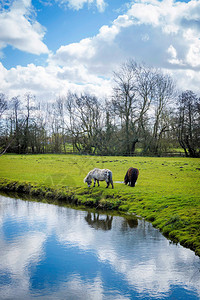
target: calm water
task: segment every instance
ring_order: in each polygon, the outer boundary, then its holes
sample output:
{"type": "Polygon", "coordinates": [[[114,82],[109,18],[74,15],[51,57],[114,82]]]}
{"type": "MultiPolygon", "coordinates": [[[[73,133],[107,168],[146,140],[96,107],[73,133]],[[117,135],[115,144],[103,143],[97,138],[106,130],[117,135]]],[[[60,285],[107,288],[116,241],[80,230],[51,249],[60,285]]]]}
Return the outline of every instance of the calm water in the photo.
{"type": "Polygon", "coordinates": [[[189,299],[193,300],[200,299],[200,259],[191,251],[180,246],[173,245],[148,223],[141,220],[134,220],[128,221],[124,218],[93,214],[87,212],[35,202],[24,201],[7,197],[0,196],[0,299],[81,299],[86,300],[115,299],[119,300],[132,299],[189,299]]]}

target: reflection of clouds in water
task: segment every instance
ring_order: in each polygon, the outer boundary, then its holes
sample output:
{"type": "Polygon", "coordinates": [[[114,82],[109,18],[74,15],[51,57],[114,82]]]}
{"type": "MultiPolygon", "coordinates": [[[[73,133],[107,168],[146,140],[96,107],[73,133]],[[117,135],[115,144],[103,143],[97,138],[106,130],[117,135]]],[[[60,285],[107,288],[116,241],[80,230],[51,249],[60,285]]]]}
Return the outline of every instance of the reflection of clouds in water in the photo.
{"type": "Polygon", "coordinates": [[[166,274],[161,274],[159,270],[157,265],[159,258],[155,261],[151,259],[145,262],[138,262],[138,261],[134,264],[131,259],[127,259],[119,258],[118,253],[114,251],[107,251],[102,249],[99,253],[99,258],[103,261],[109,262],[116,271],[124,275],[129,285],[136,289],[140,293],[146,292],[153,297],[154,293],[156,297],[162,294],[167,292],[170,288],[170,279],[175,282],[176,278],[173,277],[175,273],[171,273],[171,267],[168,272],[163,272],[166,274]]]}
{"type": "Polygon", "coordinates": [[[60,243],[64,244],[68,244],[76,246],[84,250],[94,243],[93,238],[94,240],[94,233],[89,229],[87,225],[84,221],[84,217],[85,213],[84,211],[71,210],[67,210],[64,207],[59,209],[58,214],[60,214],[60,217],[58,219],[58,223],[56,227],[56,231],[57,237],[60,243]]]}
{"type": "MultiPolygon", "coordinates": [[[[110,264],[114,270],[122,274],[129,284],[140,293],[145,292],[152,296],[158,297],[165,293],[170,292],[170,285],[180,285],[190,289],[194,288],[200,294],[200,282],[199,273],[195,275],[193,265],[199,261],[199,268],[200,266],[199,258],[195,256],[193,252],[180,246],[170,245],[168,240],[161,236],[161,234],[150,225],[141,221],[136,231],[140,231],[146,241],[142,246],[142,241],[138,241],[139,249],[131,249],[133,256],[124,254],[122,250],[119,251],[118,244],[114,242],[119,238],[116,233],[112,234],[104,239],[102,234],[98,231],[91,230],[81,222],[83,221],[75,218],[74,220],[77,236],[72,234],[70,236],[70,243],[86,250],[87,247],[97,254],[100,261],[110,264]],[[147,251],[151,251],[151,247],[155,247],[152,254],[147,251]],[[152,238],[150,236],[150,232],[156,235],[152,238]],[[141,251],[135,256],[135,251],[141,251]],[[157,244],[157,240],[159,240],[159,244],[157,244]],[[89,229],[90,234],[87,233],[89,229]],[[148,247],[148,244],[152,244],[148,247]],[[146,249],[142,247],[147,247],[146,249]]],[[[64,234],[57,231],[60,242],[66,243],[69,236],[67,232],[64,234]],[[62,241],[62,236],[66,237],[62,241]]],[[[128,235],[132,235],[136,232],[130,231],[128,235]]],[[[124,243],[124,252],[126,252],[126,246],[124,243]]],[[[123,219],[121,219],[121,225],[123,225],[123,219]]],[[[113,227],[116,225],[114,220],[113,227]]],[[[127,240],[127,234],[125,238],[127,240]]]]}
{"type": "Polygon", "coordinates": [[[0,270],[4,270],[2,275],[6,276],[8,280],[7,281],[0,290],[0,295],[5,299],[17,299],[17,297],[23,299],[24,293],[26,290],[26,294],[29,290],[29,281],[30,281],[28,269],[29,265],[32,264],[37,265],[40,260],[43,253],[42,248],[45,239],[45,235],[41,233],[29,233],[29,235],[19,237],[8,243],[7,241],[0,239],[0,270]],[[10,281],[12,281],[12,290],[10,287],[10,281]],[[4,273],[6,269],[6,274],[4,273]]]}
{"type": "Polygon", "coordinates": [[[145,292],[152,296],[158,297],[169,292],[171,285],[179,285],[183,286],[187,289],[196,289],[200,297],[200,283],[199,272],[195,275],[193,267],[194,262],[199,260],[198,257],[194,258],[194,254],[189,250],[179,247],[177,257],[177,249],[173,252],[172,248],[168,249],[168,241],[166,244],[157,254],[151,258],[146,257],[142,257],[142,250],[141,253],[141,260],[134,261],[134,259],[124,259],[118,255],[117,251],[108,251],[106,247],[98,252],[100,260],[109,262],[116,271],[124,275],[129,285],[130,285],[140,293],[145,292]],[[180,265],[184,265],[181,269],[180,265]]]}
{"type": "Polygon", "coordinates": [[[10,243],[4,242],[6,241],[1,242],[0,255],[1,259],[0,266],[5,269],[9,268],[10,272],[14,274],[19,275],[23,272],[23,269],[29,265],[31,263],[37,263],[40,259],[42,252],[42,246],[45,240],[45,235],[41,233],[37,233],[29,234],[28,236],[24,236],[21,238],[19,237],[11,243],[9,242],[10,243]]]}
{"type": "Polygon", "coordinates": [[[38,205],[36,209],[32,207],[31,203],[27,202],[21,202],[19,206],[17,201],[12,198],[10,202],[8,198],[1,198],[0,212],[1,216],[0,231],[0,275],[6,278],[3,286],[0,286],[0,298],[5,299],[23,299],[25,294],[29,293],[30,281],[29,266],[38,264],[44,254],[43,249],[43,245],[48,235],[34,227],[35,223],[35,219],[40,220],[44,219],[44,211],[40,210],[38,205]],[[17,225],[18,223],[24,231],[21,236],[19,235],[15,236],[11,231],[9,239],[4,237],[4,230],[11,230],[13,226],[17,225]],[[27,221],[29,224],[29,230],[26,229],[27,221]],[[9,228],[6,228],[8,224],[9,228]]]}
{"type": "MultiPolygon", "coordinates": [[[[56,228],[56,232],[60,243],[74,245],[85,251],[87,250],[91,250],[96,253],[100,261],[109,263],[114,270],[122,274],[130,285],[137,289],[137,291],[141,293],[145,291],[153,296],[155,292],[157,296],[162,293],[167,293],[170,289],[170,285],[176,284],[194,287],[200,293],[200,280],[198,276],[194,280],[190,281],[194,274],[193,264],[199,260],[199,258],[195,257],[193,252],[180,246],[170,245],[168,240],[161,236],[159,232],[152,228],[152,226],[140,221],[136,231],[140,231],[140,235],[148,239],[144,245],[140,245],[140,256],[135,259],[134,255],[135,249],[131,249],[133,253],[133,256],[129,255],[128,258],[124,258],[122,251],[118,249],[118,244],[114,241],[118,239],[118,235],[115,231],[104,239],[104,231],[97,231],[89,227],[86,222],[82,222],[86,212],[69,211],[71,213],[63,218],[63,216],[66,212],[65,208],[61,208],[59,212],[62,216],[62,217],[58,218],[58,223],[56,228]],[[149,244],[153,243],[153,247],[157,247],[156,241],[160,239],[158,250],[154,249],[154,253],[150,254],[146,249],[142,248],[142,246],[146,247],[149,244]],[[154,236],[150,239],[150,231],[153,231],[154,236]],[[148,254],[151,258],[146,258],[148,254]],[[179,266],[183,264],[182,268],[179,266]]],[[[112,223],[114,227],[118,226],[119,218],[112,223]]],[[[124,221],[121,217],[121,229],[124,230],[124,221]]],[[[133,231],[129,231],[128,238],[133,238],[133,231]]],[[[122,249],[124,241],[124,252],[126,252],[126,248],[125,241],[122,240],[122,249]]],[[[127,239],[127,233],[123,239],[127,239]]],[[[138,244],[142,243],[138,240],[138,244]]]]}
{"type": "Polygon", "coordinates": [[[83,295],[79,298],[82,300],[84,294],[84,299],[89,299],[94,300],[92,299],[98,300],[107,299],[111,300],[113,299],[122,300],[126,300],[130,299],[130,298],[120,294],[120,292],[116,290],[117,291],[112,291],[112,295],[106,296],[106,299],[105,296],[105,292],[103,288],[103,283],[100,277],[100,276],[95,277],[93,282],[86,282],[81,280],[79,276],[74,276],[74,278],[72,277],[69,282],[68,280],[67,287],[67,291],[73,290],[71,294],[74,295],[77,290],[79,290],[79,295],[83,295]]]}
{"type": "Polygon", "coordinates": [[[103,289],[103,285],[101,280],[99,277],[95,277],[92,282],[86,282],[81,279],[80,276],[76,275],[73,275],[68,281],[65,287],[64,287],[67,292],[69,298],[76,294],[81,295],[76,299],[83,299],[83,294],[85,299],[95,299],[99,300],[103,299],[104,290],[103,289]]]}
{"type": "MultiPolygon", "coordinates": [[[[9,283],[0,289],[0,297],[12,297],[15,293],[19,296],[29,292],[29,285],[30,275],[28,269],[31,264],[36,266],[45,255],[44,250],[44,244],[50,235],[55,234],[59,243],[67,247],[68,245],[77,247],[84,251],[91,251],[95,254],[99,261],[110,265],[112,269],[122,275],[128,285],[140,293],[146,292],[149,295],[157,297],[169,292],[171,285],[181,285],[189,289],[195,288],[198,292],[200,297],[200,281],[199,270],[194,268],[195,263],[200,265],[199,258],[195,256],[193,252],[180,246],[170,245],[168,241],[156,230],[150,225],[141,221],[138,222],[138,226],[131,229],[124,224],[124,219],[117,217],[112,220],[112,230],[105,231],[101,230],[96,230],[87,224],[85,217],[87,213],[83,211],[72,210],[57,206],[40,203],[36,203],[20,201],[6,199],[1,201],[0,210],[2,217],[0,224],[0,234],[2,237],[0,248],[0,269],[6,270],[12,281],[12,291],[10,288],[9,283]],[[29,223],[29,231],[21,237],[14,239],[10,243],[3,237],[3,226],[8,218],[12,218],[14,215],[19,223],[25,221],[29,223]]],[[[82,280],[79,275],[74,275],[64,280],[55,292],[48,295],[48,299],[64,299],[66,294],[74,296],[76,291],[79,290],[81,295],[86,295],[85,299],[103,299],[105,294],[104,288],[100,275],[96,274],[95,277],[87,281],[82,280]]],[[[129,299],[121,295],[116,291],[117,299],[129,299]]]]}
{"type": "Polygon", "coordinates": [[[59,288],[59,290],[54,293],[48,294],[48,299],[60,299],[91,300],[101,300],[105,299],[114,300],[130,300],[130,298],[120,294],[119,290],[113,291],[112,290],[112,294],[108,296],[109,292],[110,291],[105,291],[103,287],[103,282],[100,277],[99,275],[98,275],[91,280],[86,281],[81,279],[81,276],[77,274],[74,274],[68,278],[59,288]],[[107,294],[105,298],[105,293],[107,294]]]}

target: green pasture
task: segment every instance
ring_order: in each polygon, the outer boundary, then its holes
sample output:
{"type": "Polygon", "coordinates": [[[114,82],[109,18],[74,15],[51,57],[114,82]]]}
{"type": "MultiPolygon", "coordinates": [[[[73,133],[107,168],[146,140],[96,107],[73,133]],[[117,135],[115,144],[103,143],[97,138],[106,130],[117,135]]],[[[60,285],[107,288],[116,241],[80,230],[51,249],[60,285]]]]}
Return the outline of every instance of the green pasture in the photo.
{"type": "Polygon", "coordinates": [[[150,221],[158,228],[170,239],[194,250],[200,256],[200,159],[190,158],[170,158],[148,157],[113,157],[70,155],[5,155],[0,158],[0,184],[3,186],[6,182],[18,184],[31,184],[37,189],[43,190],[48,187],[50,191],[59,190],[66,194],[73,191],[73,197],[79,198],[79,203],[101,208],[117,209],[123,212],[139,215],[150,221]],[[84,178],[90,170],[96,167],[110,169],[113,173],[114,189],[105,189],[107,183],[101,182],[100,187],[88,188],[83,182],[84,178]],[[127,169],[132,166],[139,169],[140,173],[136,186],[133,188],[126,186],[122,183],[127,169]]]}

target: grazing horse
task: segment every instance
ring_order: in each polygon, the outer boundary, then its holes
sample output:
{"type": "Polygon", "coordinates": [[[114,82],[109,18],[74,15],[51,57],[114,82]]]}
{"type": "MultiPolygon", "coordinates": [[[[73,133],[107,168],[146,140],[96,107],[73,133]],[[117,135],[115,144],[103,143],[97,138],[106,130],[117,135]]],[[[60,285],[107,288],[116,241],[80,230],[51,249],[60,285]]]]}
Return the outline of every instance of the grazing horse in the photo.
{"type": "Polygon", "coordinates": [[[99,181],[106,181],[107,185],[106,187],[107,189],[110,183],[112,186],[112,188],[114,188],[113,183],[112,176],[112,172],[110,170],[106,169],[100,169],[96,168],[92,170],[87,174],[87,175],[84,180],[85,181],[83,182],[88,184],[88,187],[90,187],[92,183],[92,178],[94,181],[94,188],[97,180],[98,185],[99,187],[99,181]]]}
{"type": "Polygon", "coordinates": [[[136,168],[134,168],[130,167],[127,172],[124,178],[124,182],[125,184],[129,184],[132,187],[134,187],[137,180],[139,174],[139,170],[136,168]]]}

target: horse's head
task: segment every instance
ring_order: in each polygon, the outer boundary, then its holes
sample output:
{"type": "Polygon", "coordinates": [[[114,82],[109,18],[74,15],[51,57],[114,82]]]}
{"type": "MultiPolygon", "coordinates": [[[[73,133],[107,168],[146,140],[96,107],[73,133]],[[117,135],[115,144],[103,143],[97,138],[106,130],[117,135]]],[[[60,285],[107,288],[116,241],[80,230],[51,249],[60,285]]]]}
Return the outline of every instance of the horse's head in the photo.
{"type": "Polygon", "coordinates": [[[129,181],[127,173],[126,174],[124,178],[124,182],[126,186],[127,185],[129,181]]]}
{"type": "Polygon", "coordinates": [[[90,187],[92,183],[91,177],[90,176],[86,176],[85,180],[84,178],[84,183],[87,183],[88,187],[90,187]]]}

